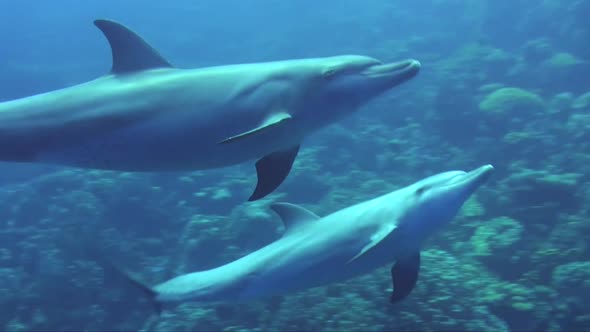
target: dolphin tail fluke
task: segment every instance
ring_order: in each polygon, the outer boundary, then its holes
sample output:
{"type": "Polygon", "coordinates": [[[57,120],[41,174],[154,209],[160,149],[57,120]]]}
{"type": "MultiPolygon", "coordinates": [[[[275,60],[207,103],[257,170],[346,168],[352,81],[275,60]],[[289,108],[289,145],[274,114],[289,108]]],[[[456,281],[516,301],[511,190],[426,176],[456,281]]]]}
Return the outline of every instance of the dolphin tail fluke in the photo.
{"type": "Polygon", "coordinates": [[[157,300],[157,296],[158,294],[155,290],[144,284],[134,277],[124,271],[120,270],[119,269],[119,273],[131,284],[135,287],[143,292],[150,303],[153,309],[159,317],[162,313],[162,303],[157,300]]]}
{"type": "Polygon", "coordinates": [[[115,265],[114,263],[107,260],[101,259],[106,274],[110,269],[110,272],[122,277],[131,285],[142,292],[150,303],[154,311],[160,316],[163,310],[162,303],[157,300],[157,292],[123,269],[115,265]]]}

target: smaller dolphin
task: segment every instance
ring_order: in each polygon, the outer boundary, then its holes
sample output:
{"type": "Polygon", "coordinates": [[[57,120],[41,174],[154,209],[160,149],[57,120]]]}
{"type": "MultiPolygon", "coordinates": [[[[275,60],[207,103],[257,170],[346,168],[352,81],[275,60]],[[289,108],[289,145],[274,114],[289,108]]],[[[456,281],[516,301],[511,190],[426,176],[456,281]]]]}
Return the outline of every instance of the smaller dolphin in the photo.
{"type": "Polygon", "coordinates": [[[376,97],[416,76],[421,64],[413,58],[388,64],[367,56],[350,55],[185,69],[175,68],[139,35],[117,22],[102,19],[94,21],[111,45],[112,67],[109,73],[91,81],[66,88],[16,100],[0,102],[0,161],[55,164],[85,168],[130,171],[190,171],[224,167],[256,159],[257,185],[249,200],[260,199],[275,190],[289,174],[302,142],[308,135],[355,111],[376,97]]]}
{"type": "Polygon", "coordinates": [[[391,270],[393,290],[390,300],[394,304],[409,295],[417,282],[420,263],[420,250],[425,240],[442,226],[450,222],[471,194],[488,179],[493,169],[492,165],[485,165],[469,172],[451,171],[428,177],[411,185],[390,193],[338,211],[322,218],[299,206],[286,203],[278,203],[271,206],[284,222],[286,230],[280,239],[246,256],[222,266],[208,270],[181,275],[150,288],[131,278],[132,283],[140,286],[154,300],[159,313],[162,303],[185,301],[212,302],[231,302],[256,299],[310,288],[341,281],[367,273],[392,261],[396,261],[391,270]]]}

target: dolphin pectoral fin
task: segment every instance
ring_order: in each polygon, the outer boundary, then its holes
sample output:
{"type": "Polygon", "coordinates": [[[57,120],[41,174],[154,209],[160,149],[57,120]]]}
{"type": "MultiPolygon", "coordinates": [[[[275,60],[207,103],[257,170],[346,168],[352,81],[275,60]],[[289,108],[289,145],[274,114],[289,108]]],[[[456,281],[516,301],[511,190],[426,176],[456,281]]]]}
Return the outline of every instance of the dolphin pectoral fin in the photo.
{"type": "Polygon", "coordinates": [[[111,73],[118,74],[149,69],[165,67],[174,67],[165,59],[151,46],[138,35],[120,23],[111,20],[99,19],[93,22],[103,33],[107,39],[111,47],[112,57],[112,66],[111,73]]]}
{"type": "Polygon", "coordinates": [[[230,137],[223,140],[219,142],[221,144],[235,142],[242,139],[258,134],[264,133],[273,128],[277,128],[283,124],[287,121],[291,119],[291,117],[288,113],[280,112],[273,115],[266,119],[263,124],[255,128],[239,134],[230,137]]]}
{"type": "Polygon", "coordinates": [[[262,158],[256,162],[256,167],[258,180],[256,188],[248,200],[249,201],[253,201],[261,198],[267,195],[276,189],[284,180],[288,175],[299,150],[299,145],[286,150],[274,152],[262,158]]]}
{"type": "Polygon", "coordinates": [[[384,226],[370,238],[370,242],[362,248],[360,252],[348,261],[347,264],[353,262],[379,243],[396,228],[396,224],[392,223],[384,226]]]}
{"type": "Polygon", "coordinates": [[[390,303],[396,303],[406,298],[411,293],[415,286],[418,278],[420,266],[420,252],[417,252],[396,262],[391,269],[391,273],[393,285],[393,292],[390,298],[390,303]]]}

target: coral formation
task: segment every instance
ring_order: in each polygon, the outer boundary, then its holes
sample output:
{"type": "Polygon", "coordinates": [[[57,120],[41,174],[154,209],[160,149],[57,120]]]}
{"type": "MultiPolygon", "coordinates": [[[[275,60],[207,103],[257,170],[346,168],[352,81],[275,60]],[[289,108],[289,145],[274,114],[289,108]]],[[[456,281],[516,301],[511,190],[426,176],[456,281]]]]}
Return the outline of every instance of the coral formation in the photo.
{"type": "Polygon", "coordinates": [[[511,118],[518,117],[528,116],[544,112],[545,110],[545,104],[542,98],[538,95],[532,92],[520,88],[512,87],[505,87],[496,90],[490,93],[480,102],[479,107],[481,111],[499,116],[511,118]]]}
{"type": "MultiPolygon", "coordinates": [[[[277,1],[259,6],[235,1],[236,10],[224,4],[211,13],[214,2],[167,5],[157,16],[170,14],[182,29],[152,36],[170,47],[196,39],[190,21],[208,26],[218,42],[195,48],[195,54],[171,54],[187,66],[351,53],[371,55],[384,60],[415,56],[425,68],[415,82],[368,105],[366,109],[304,141],[288,180],[273,194],[258,202],[245,203],[255,181],[255,169],[241,165],[224,169],[177,173],[133,173],[54,168],[23,177],[21,165],[1,165],[0,180],[0,329],[14,331],[43,330],[87,330],[362,331],[405,330],[417,331],[586,331],[590,325],[587,304],[590,294],[590,185],[590,46],[589,1],[453,1],[438,0],[418,5],[388,1],[314,5],[277,1]],[[253,302],[216,304],[185,303],[167,308],[157,320],[145,295],[115,273],[106,261],[120,267],[150,286],[176,274],[213,267],[245,255],[279,237],[284,226],[268,206],[277,200],[299,203],[321,215],[401,187],[421,177],[446,170],[467,169],[489,162],[497,169],[490,183],[467,202],[455,220],[425,245],[418,284],[408,300],[392,306],[387,300],[392,289],[390,265],[349,281],[253,302]],[[264,25],[241,22],[237,31],[224,19],[233,13],[264,25]],[[203,23],[210,14],[216,22],[203,23]]],[[[48,49],[44,41],[57,42],[55,36],[36,36],[27,28],[27,17],[50,19],[52,2],[39,2],[35,9],[45,15],[18,15],[19,34],[2,34],[3,43],[0,99],[6,100],[80,81],[105,69],[92,53],[81,53],[76,64],[49,56],[52,49],[69,52],[65,44],[48,49]]],[[[148,9],[140,16],[149,21],[148,9]]],[[[198,45],[209,41],[200,35],[198,45]]]]}

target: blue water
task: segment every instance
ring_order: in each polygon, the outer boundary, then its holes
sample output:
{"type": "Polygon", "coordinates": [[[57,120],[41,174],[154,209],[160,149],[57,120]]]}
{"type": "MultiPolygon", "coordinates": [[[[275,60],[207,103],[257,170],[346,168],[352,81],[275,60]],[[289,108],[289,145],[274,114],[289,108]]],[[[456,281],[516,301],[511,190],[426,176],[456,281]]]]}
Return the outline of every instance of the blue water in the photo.
{"type": "Polygon", "coordinates": [[[268,200],[244,203],[256,182],[252,163],[211,171],[164,174],[101,172],[54,166],[0,163],[0,329],[9,330],[303,330],[466,330],[477,331],[590,330],[587,308],[590,297],[590,227],[587,220],[590,209],[590,94],[590,51],[590,1],[462,0],[387,1],[317,0],[279,1],[264,0],[176,1],[25,1],[0,2],[0,101],[6,101],[81,83],[108,72],[111,59],[109,45],[91,21],[98,18],[114,19],[135,30],[172,63],[183,68],[348,54],[370,55],[385,62],[411,58],[421,60],[422,70],[416,78],[369,104],[359,112],[305,140],[291,175],[268,200]],[[417,288],[404,303],[392,307],[388,302],[390,287],[389,266],[350,281],[267,300],[209,305],[190,303],[168,309],[157,320],[143,294],[101,265],[97,256],[115,261],[151,285],[177,274],[214,267],[253,251],[279,237],[283,228],[277,217],[269,212],[268,205],[277,200],[299,203],[322,215],[393,190],[434,173],[455,169],[467,170],[489,162],[497,168],[495,174],[451,224],[424,248],[422,269],[417,288]],[[486,112],[485,100],[509,90],[511,94],[486,112]]]}

